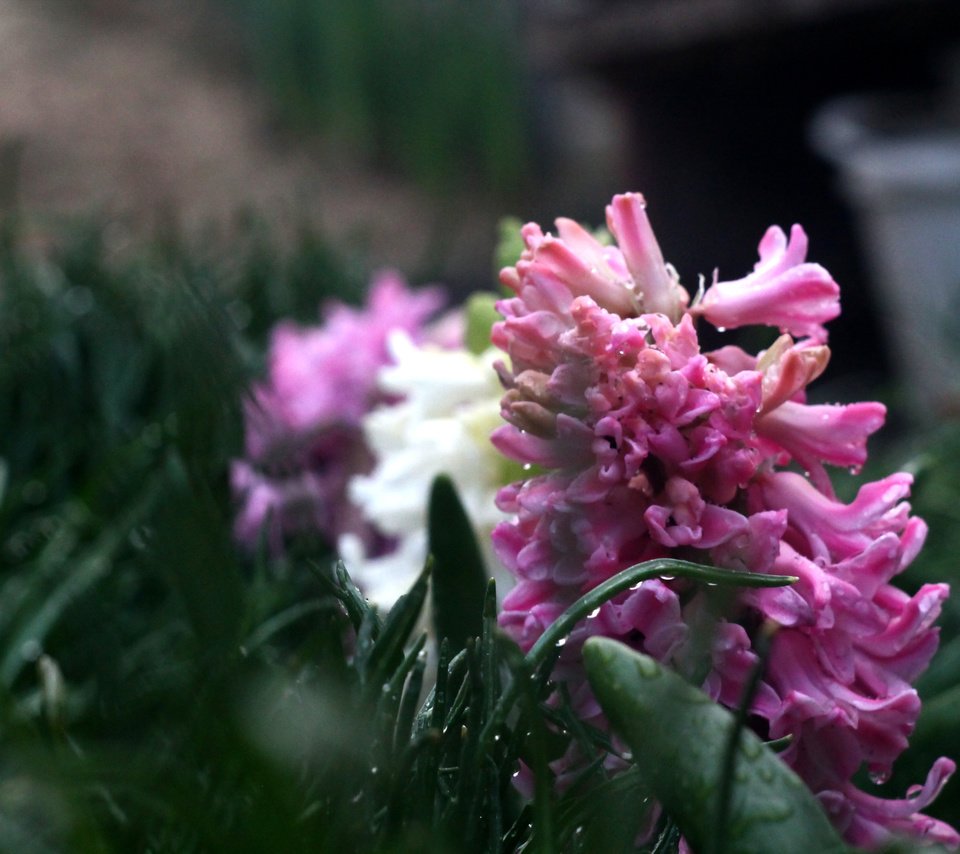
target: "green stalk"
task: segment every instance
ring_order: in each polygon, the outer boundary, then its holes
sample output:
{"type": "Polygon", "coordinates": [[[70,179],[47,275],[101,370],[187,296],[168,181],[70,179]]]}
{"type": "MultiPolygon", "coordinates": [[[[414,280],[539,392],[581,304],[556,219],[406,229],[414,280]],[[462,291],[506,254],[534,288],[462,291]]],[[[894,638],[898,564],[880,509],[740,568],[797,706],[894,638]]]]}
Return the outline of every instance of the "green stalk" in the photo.
{"type": "MultiPolygon", "coordinates": [[[[548,660],[556,654],[559,642],[568,635],[580,621],[618,594],[648,580],[668,576],[721,585],[748,587],[773,587],[790,585],[798,579],[794,576],[772,575],[718,568],[670,558],[660,558],[629,567],[589,591],[568,607],[560,617],[550,625],[526,654],[524,662],[529,674],[539,674],[548,660]]],[[[484,750],[504,722],[520,693],[519,681],[514,679],[501,696],[479,738],[484,750]]]]}

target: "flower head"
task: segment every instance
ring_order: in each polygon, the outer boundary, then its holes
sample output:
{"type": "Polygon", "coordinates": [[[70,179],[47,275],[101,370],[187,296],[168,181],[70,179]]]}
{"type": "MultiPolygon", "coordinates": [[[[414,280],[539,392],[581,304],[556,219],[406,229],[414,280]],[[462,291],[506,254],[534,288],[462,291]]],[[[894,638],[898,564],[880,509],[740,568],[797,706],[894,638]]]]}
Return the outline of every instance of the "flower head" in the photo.
{"type": "MultiPolygon", "coordinates": [[[[767,231],[755,271],[741,280],[715,283],[693,307],[660,253],[639,195],[615,196],[606,216],[619,247],[603,247],[570,221],[557,221],[557,237],[525,225],[523,255],[500,278],[516,295],[498,304],[503,319],[493,330],[493,341],[510,359],[501,367],[503,424],[492,437],[500,451],[523,465],[536,464],[542,472],[500,490],[499,506],[516,517],[496,527],[493,546],[518,583],[502,606],[501,625],[527,649],[570,603],[614,573],[643,560],[674,555],[730,568],[798,576],[795,586],[747,591],[714,636],[704,688],[721,703],[736,706],[756,660],[752,632],[765,621],[779,624],[768,670],[750,709],[773,737],[794,736],[784,759],[802,776],[852,842],[876,845],[893,833],[908,832],[956,845],[960,838],[953,829],[921,814],[954,766],[940,759],[925,787],[906,801],[886,801],[856,790],[850,779],[862,764],[883,775],[903,749],[920,707],[910,682],[924,668],[938,643],[934,621],[948,592],[945,585],[927,585],[911,598],[888,583],[917,555],[926,528],[908,513],[909,476],[897,475],[863,487],[850,505],[836,501],[825,465],[862,466],[868,437],[881,426],[886,412],[880,404],[809,405],[804,390],[825,368],[829,356],[823,324],[839,313],[838,288],[823,268],[806,262],[807,239],[801,228],[767,231]],[[768,324],[786,333],[757,356],[731,346],[703,353],[694,322],[701,317],[718,326],[768,324]],[[783,469],[794,460],[810,474],[806,477],[783,469]]],[[[688,674],[696,671],[690,628],[705,607],[705,593],[667,579],[647,582],[610,601],[576,629],[564,647],[554,677],[567,684],[580,715],[604,725],[579,665],[579,647],[590,634],[612,635],[688,674]]]]}
{"type": "Polygon", "coordinates": [[[326,306],[322,323],[308,328],[282,322],[274,329],[270,341],[267,378],[253,388],[246,405],[246,458],[233,463],[231,484],[241,506],[234,529],[239,541],[254,545],[266,525],[268,543],[277,551],[287,536],[300,532],[319,533],[333,543],[338,535],[351,531],[375,548],[377,536],[346,496],[347,482],[354,473],[368,471],[373,461],[361,431],[361,419],[377,404],[387,399],[376,383],[377,371],[392,360],[387,341],[391,331],[402,331],[418,341],[423,337],[426,319],[438,309],[443,299],[437,289],[410,290],[395,273],[382,273],[373,280],[366,307],[358,310],[336,302],[326,306]]]}

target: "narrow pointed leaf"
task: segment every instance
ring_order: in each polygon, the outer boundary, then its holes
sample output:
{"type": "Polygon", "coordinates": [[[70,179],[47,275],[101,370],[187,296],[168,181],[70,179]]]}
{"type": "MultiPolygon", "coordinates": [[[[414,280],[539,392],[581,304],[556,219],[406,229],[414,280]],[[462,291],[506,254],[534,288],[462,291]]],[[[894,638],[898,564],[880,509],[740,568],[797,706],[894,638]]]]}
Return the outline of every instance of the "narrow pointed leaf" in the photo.
{"type": "Polygon", "coordinates": [[[450,478],[442,474],[433,482],[429,502],[429,549],[434,558],[433,581],[433,618],[437,639],[448,638],[453,653],[463,648],[468,638],[481,636],[483,620],[483,607],[487,577],[487,571],[471,525],[450,478]]]}
{"type": "Polygon", "coordinates": [[[404,648],[419,619],[427,594],[430,566],[429,562],[409,591],[397,600],[384,623],[381,631],[369,654],[366,674],[369,686],[376,690],[389,680],[404,657],[404,648]]]}

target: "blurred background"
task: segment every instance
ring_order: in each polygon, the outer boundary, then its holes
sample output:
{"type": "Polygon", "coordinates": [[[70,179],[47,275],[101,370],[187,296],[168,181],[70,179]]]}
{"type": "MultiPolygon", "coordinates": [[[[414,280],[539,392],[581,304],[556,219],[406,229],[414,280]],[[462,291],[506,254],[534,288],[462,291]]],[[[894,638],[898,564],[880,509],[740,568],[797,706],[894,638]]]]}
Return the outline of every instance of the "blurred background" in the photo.
{"type": "MultiPolygon", "coordinates": [[[[830,326],[833,363],[814,389],[821,400],[881,399],[892,409],[889,427],[872,442],[871,477],[904,467],[915,473],[914,508],[932,527],[927,549],[901,580],[905,587],[960,578],[960,370],[960,8],[950,0],[0,0],[0,687],[0,743],[17,754],[0,766],[0,850],[54,850],[26,840],[89,838],[69,850],[216,850],[282,850],[264,834],[299,826],[307,799],[287,765],[281,789],[236,719],[234,676],[255,666],[279,676],[296,701],[331,649],[342,651],[336,620],[320,641],[308,608],[327,595],[302,565],[240,566],[230,536],[229,461],[242,453],[241,392],[260,371],[270,325],[285,317],[316,323],[318,303],[332,295],[358,302],[372,270],[395,266],[413,282],[443,281],[457,297],[494,285],[498,221],[508,215],[545,224],[561,214],[598,226],[612,194],[641,190],[665,256],[694,290],[699,276],[738,279],[755,264],[757,244],[768,225],[802,223],[810,239],[809,257],[828,268],[842,287],[843,315],[830,326]],[[261,808],[225,842],[215,823],[238,803],[236,791],[261,808]],[[142,798],[113,783],[117,766],[142,774],[142,798]],[[257,638],[257,654],[237,660],[238,639],[257,638]]],[[[941,654],[919,685],[926,703],[914,743],[884,794],[899,795],[943,753],[960,758],[960,606],[955,595],[944,610],[941,654]]],[[[935,812],[960,822],[956,779],[935,812]]],[[[856,483],[840,471],[837,491],[849,497],[856,483]]]]}
{"type": "MultiPolygon", "coordinates": [[[[876,385],[892,376],[896,360],[923,358],[930,336],[902,344],[893,317],[917,302],[917,281],[894,281],[892,290],[912,293],[905,308],[882,296],[887,280],[931,266],[928,247],[909,246],[900,266],[870,219],[878,209],[909,208],[900,229],[918,208],[956,207],[960,189],[956,126],[960,105],[960,15],[953,0],[478,0],[469,4],[419,0],[0,0],[0,205],[41,221],[95,215],[111,223],[114,240],[170,228],[228,241],[244,217],[258,218],[287,239],[309,224],[333,244],[355,250],[370,266],[395,265],[415,279],[441,278],[459,293],[487,285],[498,217],[548,220],[561,214],[600,224],[603,206],[614,191],[644,191],[665,253],[690,287],[699,275],[737,278],[754,264],[756,244],[768,224],[801,222],[810,234],[811,256],[829,268],[843,287],[845,312],[834,326],[835,368],[876,385]],[[864,167],[862,152],[920,132],[950,136],[945,152],[898,151],[864,167]],[[847,104],[824,116],[825,105],[854,92],[881,94],[880,104],[847,104]],[[903,163],[929,162],[927,178],[905,175],[903,163]]],[[[924,385],[923,403],[956,408],[956,396],[932,388],[951,384],[946,366],[924,364],[939,377],[924,385]]],[[[942,310],[956,316],[956,289],[934,284],[942,310]]],[[[937,243],[957,243],[958,215],[950,213],[937,243]]],[[[925,268],[923,278],[945,277],[944,271],[925,268]]]]}

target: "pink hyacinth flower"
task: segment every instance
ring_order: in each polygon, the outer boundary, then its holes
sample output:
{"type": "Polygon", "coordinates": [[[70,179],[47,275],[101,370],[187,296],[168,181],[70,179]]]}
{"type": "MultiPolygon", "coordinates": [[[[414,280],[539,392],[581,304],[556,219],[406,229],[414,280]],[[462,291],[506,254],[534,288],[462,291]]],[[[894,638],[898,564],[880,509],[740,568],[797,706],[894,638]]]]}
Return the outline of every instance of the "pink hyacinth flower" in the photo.
{"type": "Polygon", "coordinates": [[[397,274],[385,271],[374,278],[365,307],[358,309],[339,303],[327,304],[321,324],[305,327],[280,322],[270,337],[267,378],[253,388],[245,406],[245,458],[232,464],[232,487],[239,505],[234,531],[239,542],[254,548],[265,525],[270,526],[266,541],[274,551],[280,550],[286,538],[295,533],[315,533],[333,543],[340,534],[355,534],[374,549],[381,539],[347,498],[346,487],[351,475],[368,471],[374,462],[361,431],[361,418],[385,398],[376,386],[378,370],[391,361],[387,340],[393,330],[401,330],[417,341],[423,338],[425,322],[442,304],[442,293],[435,287],[412,292],[397,274]]]}
{"type": "MultiPolygon", "coordinates": [[[[692,308],[659,251],[639,194],[616,196],[606,213],[618,246],[604,247],[578,225],[558,219],[556,236],[525,225],[523,256],[500,275],[516,296],[498,303],[502,316],[491,337],[510,359],[500,367],[503,424],[492,437],[501,452],[538,472],[501,490],[497,504],[515,517],[494,529],[493,546],[518,583],[505,600],[499,623],[526,650],[585,591],[635,563],[672,555],[730,568],[797,576],[790,587],[745,590],[712,639],[704,689],[721,704],[737,706],[758,659],[752,645],[757,625],[777,624],[768,667],[749,709],[767,736],[794,739],[781,756],[820,798],[837,827],[852,842],[876,847],[896,833],[958,844],[953,829],[922,814],[954,767],[948,759],[937,762],[926,784],[901,800],[877,798],[858,790],[850,780],[861,766],[883,776],[906,746],[921,706],[912,684],[938,646],[935,622],[948,591],[945,584],[927,584],[911,597],[890,583],[917,556],[927,528],[909,513],[910,476],[900,473],[864,486],[848,505],[836,500],[825,466],[861,467],[866,458],[866,439],[882,425],[886,411],[881,404],[807,405],[806,388],[828,364],[825,323],[839,312],[838,288],[824,268],[806,262],[807,236],[795,225],[789,243],[780,229],[769,229],[760,246],[760,261],[752,274],[737,282],[716,283],[692,308]],[[702,353],[694,320],[701,317],[718,326],[765,324],[808,338],[798,341],[785,334],[759,356],[730,345],[702,353]],[[809,475],[785,469],[794,463],[809,475]]],[[[612,636],[688,674],[697,669],[693,629],[709,612],[704,592],[664,578],[621,593],[576,627],[564,645],[552,677],[568,689],[574,711],[598,728],[607,726],[584,676],[579,650],[587,636],[612,636]]],[[[587,760],[574,747],[552,766],[558,785],[574,779],[587,760]]]]}

